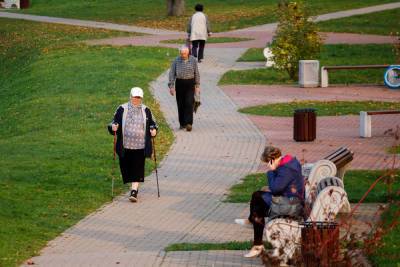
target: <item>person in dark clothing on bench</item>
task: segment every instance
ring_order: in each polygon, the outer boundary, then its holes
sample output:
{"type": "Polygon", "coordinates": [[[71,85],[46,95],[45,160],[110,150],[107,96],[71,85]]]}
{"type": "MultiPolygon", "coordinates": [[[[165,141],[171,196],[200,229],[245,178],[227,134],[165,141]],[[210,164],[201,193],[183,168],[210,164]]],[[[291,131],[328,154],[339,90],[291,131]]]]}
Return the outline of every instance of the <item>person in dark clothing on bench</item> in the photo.
{"type": "Polygon", "coordinates": [[[289,205],[303,206],[304,194],[304,180],[301,171],[301,164],[296,158],[289,155],[282,156],[281,149],[267,145],[260,159],[268,164],[268,170],[266,174],[268,181],[268,187],[265,187],[263,191],[257,191],[252,194],[252,198],[250,204],[250,213],[248,219],[235,219],[235,223],[245,226],[253,227],[254,231],[254,242],[250,251],[243,256],[245,257],[255,257],[261,254],[264,250],[263,242],[262,238],[265,225],[265,217],[271,216],[270,209],[273,202],[286,203],[289,205]]]}

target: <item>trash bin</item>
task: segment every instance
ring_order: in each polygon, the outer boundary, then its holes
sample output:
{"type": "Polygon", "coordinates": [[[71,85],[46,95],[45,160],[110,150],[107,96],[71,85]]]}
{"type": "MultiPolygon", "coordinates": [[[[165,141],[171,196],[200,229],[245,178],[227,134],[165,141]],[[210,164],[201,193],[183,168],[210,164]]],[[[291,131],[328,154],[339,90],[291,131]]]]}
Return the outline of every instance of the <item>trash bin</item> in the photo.
{"type": "Polygon", "coordinates": [[[296,109],[294,113],[294,129],[293,136],[294,140],[298,142],[301,141],[311,141],[315,140],[316,136],[316,110],[311,108],[306,108],[308,109],[296,109]]]}
{"type": "Polygon", "coordinates": [[[29,0],[20,0],[20,8],[23,9],[29,8],[30,3],[29,0]]]}
{"type": "Polygon", "coordinates": [[[303,262],[305,267],[316,267],[323,266],[330,267],[337,266],[339,261],[339,254],[340,250],[339,243],[339,231],[337,223],[333,222],[306,222],[302,224],[301,235],[301,253],[303,262]]]}

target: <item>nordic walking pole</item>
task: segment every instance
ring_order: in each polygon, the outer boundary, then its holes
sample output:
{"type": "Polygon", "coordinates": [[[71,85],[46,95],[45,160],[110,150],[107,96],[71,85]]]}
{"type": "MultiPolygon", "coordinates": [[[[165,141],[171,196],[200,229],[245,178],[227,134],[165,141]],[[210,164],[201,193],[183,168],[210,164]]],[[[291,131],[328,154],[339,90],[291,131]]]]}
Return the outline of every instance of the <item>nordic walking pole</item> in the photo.
{"type": "Polygon", "coordinates": [[[116,131],[114,131],[113,149],[113,159],[112,176],[112,184],[111,197],[113,201],[114,184],[115,169],[116,153],[116,131]]]}
{"type": "Polygon", "coordinates": [[[153,154],[155,165],[156,178],[157,186],[158,198],[160,198],[160,193],[159,186],[158,175],[157,162],[156,153],[155,144],[155,140],[154,142],[155,137],[152,137],[153,154]]]}

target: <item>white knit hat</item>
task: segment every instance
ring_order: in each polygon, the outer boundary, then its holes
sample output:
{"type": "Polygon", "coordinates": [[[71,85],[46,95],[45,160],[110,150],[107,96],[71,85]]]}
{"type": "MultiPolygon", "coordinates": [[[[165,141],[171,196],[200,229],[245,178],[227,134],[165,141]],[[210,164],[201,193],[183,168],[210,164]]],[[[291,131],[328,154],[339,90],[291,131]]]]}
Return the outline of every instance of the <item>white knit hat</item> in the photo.
{"type": "Polygon", "coordinates": [[[132,88],[130,93],[131,97],[138,97],[143,98],[143,90],[141,88],[137,87],[134,87],[132,88]]]}

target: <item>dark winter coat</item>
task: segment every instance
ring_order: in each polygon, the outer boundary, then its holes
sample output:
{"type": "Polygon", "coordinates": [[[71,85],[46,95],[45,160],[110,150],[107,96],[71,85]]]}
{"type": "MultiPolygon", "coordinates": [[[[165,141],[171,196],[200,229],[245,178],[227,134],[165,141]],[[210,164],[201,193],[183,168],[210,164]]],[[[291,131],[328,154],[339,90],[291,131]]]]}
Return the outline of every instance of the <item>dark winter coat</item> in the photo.
{"type": "MultiPolygon", "coordinates": [[[[119,124],[117,132],[116,152],[119,157],[123,157],[124,153],[123,138],[123,132],[125,127],[125,123],[128,110],[128,102],[119,106],[114,115],[113,121],[108,125],[108,129],[109,133],[113,135],[114,133],[112,130],[112,124],[119,124]]],[[[144,151],[145,157],[151,157],[152,153],[152,146],[150,130],[153,128],[158,129],[158,127],[152,114],[152,113],[148,107],[142,104],[142,112],[144,120],[145,126],[144,125],[145,133],[145,146],[144,151]]]]}
{"type": "Polygon", "coordinates": [[[272,195],[277,196],[284,196],[289,198],[293,197],[297,197],[304,200],[304,179],[302,175],[300,162],[296,158],[292,158],[292,157],[288,155],[283,157],[279,165],[275,170],[267,172],[268,184],[272,195]]]}

